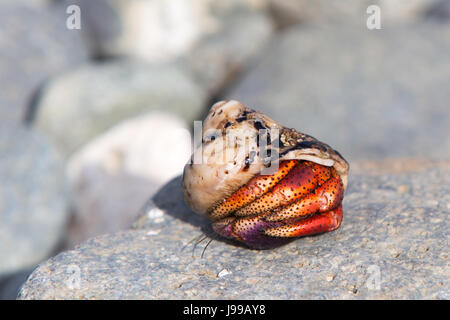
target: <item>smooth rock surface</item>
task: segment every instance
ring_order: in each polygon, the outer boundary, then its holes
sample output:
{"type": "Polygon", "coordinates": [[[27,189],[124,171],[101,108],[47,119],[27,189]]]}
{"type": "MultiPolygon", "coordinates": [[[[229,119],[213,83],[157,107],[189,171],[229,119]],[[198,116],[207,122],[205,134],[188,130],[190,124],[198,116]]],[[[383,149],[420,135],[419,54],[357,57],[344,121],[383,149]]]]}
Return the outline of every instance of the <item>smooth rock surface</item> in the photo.
{"type": "Polygon", "coordinates": [[[33,270],[35,266],[33,268],[22,270],[17,271],[13,273],[10,273],[0,276],[0,300],[12,300],[16,299],[21,287],[33,270]]]}
{"type": "Polygon", "coordinates": [[[267,0],[267,6],[277,25],[282,28],[286,27],[299,23],[308,23],[351,22],[364,27],[370,15],[373,15],[374,11],[367,12],[368,6],[375,5],[380,8],[380,16],[382,25],[386,26],[420,19],[422,14],[437,2],[437,0],[363,0],[356,1],[348,0],[317,0],[313,1],[305,0],[267,0]]]}
{"type": "Polygon", "coordinates": [[[65,0],[69,3],[79,5],[84,17],[84,33],[94,55],[102,57],[119,56],[130,56],[142,58],[154,62],[168,61],[184,55],[204,36],[216,32],[226,23],[224,16],[233,11],[252,10],[258,10],[260,0],[235,0],[231,1],[199,0],[173,0],[169,1],[163,0],[99,0],[95,1],[87,0],[65,0]]]}
{"type": "Polygon", "coordinates": [[[405,157],[422,156],[436,158],[450,158],[450,110],[448,106],[450,95],[448,88],[450,81],[450,24],[423,23],[395,27],[372,31],[353,25],[342,24],[315,26],[303,26],[289,29],[273,42],[257,66],[223,96],[238,100],[250,107],[268,114],[272,118],[286,126],[295,128],[311,135],[339,150],[349,162],[362,159],[380,159],[388,157],[405,157]]]}
{"type": "Polygon", "coordinates": [[[74,244],[93,236],[128,228],[134,222],[143,203],[165,183],[174,177],[182,173],[184,165],[188,161],[191,151],[191,142],[190,133],[184,121],[172,115],[160,112],[152,112],[125,121],[109,130],[89,143],[78,152],[68,159],[67,171],[72,188],[72,209],[73,215],[69,230],[68,241],[70,248],[74,244]]]}
{"type": "Polygon", "coordinates": [[[66,28],[66,19],[68,15],[65,12],[66,7],[45,1],[0,1],[0,84],[1,88],[0,101],[0,118],[6,122],[17,123],[23,122],[27,116],[29,106],[33,103],[33,99],[44,82],[54,75],[64,71],[85,61],[89,57],[79,30],[70,30],[66,28]]]}
{"type": "Polygon", "coordinates": [[[199,118],[207,97],[203,89],[193,81],[189,75],[176,66],[169,64],[159,65],[151,64],[141,61],[124,59],[126,60],[116,60],[98,64],[88,64],[71,72],[54,79],[45,89],[37,107],[36,126],[46,134],[56,145],[63,155],[67,157],[89,140],[127,118],[155,110],[163,110],[180,116],[189,123],[199,118]]]}
{"type": "Polygon", "coordinates": [[[68,186],[65,179],[64,169],[59,157],[49,143],[41,136],[28,129],[2,122],[0,126],[0,177],[1,183],[0,190],[0,276],[31,267],[49,257],[60,243],[68,217],[68,186]]]}
{"type": "Polygon", "coordinates": [[[408,164],[408,159],[393,164],[394,168],[407,168],[394,173],[384,162],[375,166],[377,170],[368,170],[373,164],[357,165],[351,176],[349,187],[344,202],[344,220],[340,229],[331,233],[299,239],[277,249],[264,251],[252,250],[220,240],[213,241],[201,257],[206,240],[195,247],[193,239],[203,235],[202,229],[208,229],[209,222],[188,210],[181,199],[180,178],[176,178],[160,190],[148,204],[132,230],[90,239],[73,250],[60,254],[41,264],[31,275],[20,291],[19,299],[260,299],[448,299],[450,290],[448,262],[448,243],[449,235],[448,216],[450,209],[450,163],[408,164]]]}
{"type": "Polygon", "coordinates": [[[432,5],[428,7],[424,14],[426,18],[436,20],[441,22],[448,23],[450,20],[450,1],[446,0],[438,0],[432,5]]]}
{"type": "Polygon", "coordinates": [[[224,21],[216,32],[210,34],[203,37],[193,45],[191,49],[180,62],[183,65],[192,73],[197,81],[210,92],[213,97],[226,87],[244,71],[248,68],[253,59],[262,51],[272,35],[273,25],[270,19],[264,14],[259,11],[243,10],[236,9],[220,19],[224,21]]]}

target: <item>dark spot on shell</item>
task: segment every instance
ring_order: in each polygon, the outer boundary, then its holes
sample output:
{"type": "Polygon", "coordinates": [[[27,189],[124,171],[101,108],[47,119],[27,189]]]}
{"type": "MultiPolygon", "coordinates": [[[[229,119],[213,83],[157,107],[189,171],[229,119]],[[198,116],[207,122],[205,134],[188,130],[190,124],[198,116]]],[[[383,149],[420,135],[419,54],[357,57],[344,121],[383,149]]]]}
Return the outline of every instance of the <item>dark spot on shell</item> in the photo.
{"type": "Polygon", "coordinates": [[[313,148],[318,149],[322,151],[326,151],[326,148],[322,145],[317,143],[317,141],[303,141],[298,143],[293,147],[296,149],[309,148],[313,148]]]}
{"type": "Polygon", "coordinates": [[[248,119],[247,115],[251,113],[252,113],[252,111],[244,110],[240,116],[236,119],[236,123],[237,122],[239,123],[248,119]]]}
{"type": "Polygon", "coordinates": [[[318,149],[324,152],[327,150],[325,146],[317,143],[317,141],[313,141],[309,140],[307,141],[303,141],[299,142],[294,146],[284,151],[280,154],[280,157],[284,156],[286,154],[291,151],[301,149],[306,149],[311,148],[318,149]]]}
{"type": "Polygon", "coordinates": [[[261,121],[255,121],[253,124],[256,130],[263,130],[266,128],[262,125],[261,121]]]}

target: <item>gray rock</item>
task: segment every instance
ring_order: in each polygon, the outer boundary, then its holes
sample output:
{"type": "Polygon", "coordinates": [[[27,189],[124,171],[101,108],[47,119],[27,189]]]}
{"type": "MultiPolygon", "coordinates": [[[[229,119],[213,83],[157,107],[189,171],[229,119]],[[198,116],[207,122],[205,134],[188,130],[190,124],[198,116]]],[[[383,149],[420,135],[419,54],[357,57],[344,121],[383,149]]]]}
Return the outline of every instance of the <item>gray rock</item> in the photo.
{"type": "Polygon", "coordinates": [[[29,275],[30,275],[34,268],[30,270],[23,270],[17,271],[11,274],[2,275],[0,278],[0,300],[13,300],[17,298],[19,292],[22,285],[27,279],[29,275]]]}
{"type": "Polygon", "coordinates": [[[65,157],[69,155],[92,138],[126,118],[157,109],[178,114],[189,123],[200,117],[206,98],[206,94],[188,75],[177,67],[171,64],[157,65],[135,60],[115,60],[98,64],[89,64],[52,80],[45,89],[37,107],[36,126],[48,135],[65,157]]]}
{"type": "Polygon", "coordinates": [[[191,151],[191,139],[189,131],[184,121],[178,117],[160,112],[152,112],[125,121],[109,130],[84,146],[81,150],[68,159],[67,171],[72,189],[72,217],[68,234],[68,242],[72,245],[86,239],[101,234],[126,229],[136,220],[137,214],[143,203],[163,185],[174,177],[182,173],[185,164],[189,159],[191,151]]]}
{"type": "Polygon", "coordinates": [[[447,131],[450,126],[449,92],[450,66],[448,59],[450,52],[450,25],[425,24],[401,26],[371,31],[359,26],[343,24],[316,26],[306,26],[291,29],[283,34],[274,42],[256,67],[250,72],[224,96],[228,98],[236,99],[251,107],[264,112],[284,125],[296,128],[326,142],[341,152],[347,160],[413,156],[437,157],[450,157],[450,136],[447,131]]]}
{"type": "Polygon", "coordinates": [[[380,0],[362,0],[358,1],[326,0],[316,0],[312,2],[307,0],[267,0],[268,9],[274,19],[275,23],[281,28],[287,27],[299,23],[309,23],[352,22],[364,28],[369,15],[367,12],[367,8],[372,5],[377,5],[380,9],[381,19],[383,26],[413,21],[421,18],[421,15],[431,6],[433,6],[438,0],[404,0],[400,1],[380,0]]]}
{"type": "Polygon", "coordinates": [[[97,56],[130,56],[142,58],[155,62],[168,61],[187,54],[192,46],[204,36],[213,33],[221,28],[224,23],[222,16],[231,11],[253,9],[252,0],[238,0],[222,2],[207,0],[192,0],[188,2],[183,0],[174,0],[170,1],[160,0],[145,1],[139,0],[99,0],[95,1],[85,0],[66,0],[66,3],[75,3],[79,5],[83,14],[84,22],[84,33],[89,42],[93,54],[97,56]]]}
{"type": "Polygon", "coordinates": [[[269,18],[261,12],[249,10],[236,10],[222,17],[223,24],[218,31],[202,38],[197,42],[181,62],[181,64],[187,66],[189,71],[192,72],[197,81],[209,91],[212,96],[214,96],[226,87],[247,68],[265,46],[272,34],[273,26],[269,18]]]}
{"type": "Polygon", "coordinates": [[[27,109],[33,100],[41,86],[48,78],[86,60],[88,53],[79,30],[70,30],[66,28],[67,15],[63,6],[35,0],[36,1],[1,1],[0,18],[0,84],[2,91],[0,98],[0,118],[5,121],[18,123],[24,121],[27,116],[27,109]]]}
{"type": "Polygon", "coordinates": [[[66,1],[66,3],[78,4],[83,14],[84,30],[83,30],[92,52],[96,56],[104,57],[117,56],[133,56],[147,59],[153,61],[164,61],[187,51],[189,47],[200,35],[204,26],[204,17],[197,7],[183,1],[169,2],[165,1],[115,0],[99,0],[95,1],[86,0],[66,1]]]}
{"type": "Polygon", "coordinates": [[[450,20],[450,1],[446,0],[438,0],[432,5],[428,8],[424,14],[425,17],[431,19],[436,20],[442,22],[449,22],[450,20]]]}
{"type": "MultiPolygon", "coordinates": [[[[42,264],[33,272],[20,291],[19,299],[370,299],[445,299],[448,295],[450,274],[447,265],[449,228],[447,220],[450,208],[450,163],[426,165],[415,163],[404,168],[419,166],[416,171],[385,172],[385,166],[368,174],[369,164],[352,173],[344,205],[344,219],[342,227],[335,232],[295,240],[287,245],[273,250],[251,250],[217,239],[210,244],[202,258],[202,253],[206,240],[196,245],[190,241],[203,234],[202,229],[207,228],[209,222],[188,210],[181,199],[180,178],[175,179],[167,185],[148,203],[133,230],[103,236],[89,240],[71,251],[62,253],[42,264]]],[[[401,161],[396,168],[408,161],[401,161]]]]}
{"type": "Polygon", "coordinates": [[[60,243],[68,218],[68,189],[64,174],[64,170],[59,158],[53,149],[44,138],[28,129],[4,123],[0,123],[0,178],[1,182],[0,190],[0,276],[22,269],[29,268],[49,257],[60,243]]]}

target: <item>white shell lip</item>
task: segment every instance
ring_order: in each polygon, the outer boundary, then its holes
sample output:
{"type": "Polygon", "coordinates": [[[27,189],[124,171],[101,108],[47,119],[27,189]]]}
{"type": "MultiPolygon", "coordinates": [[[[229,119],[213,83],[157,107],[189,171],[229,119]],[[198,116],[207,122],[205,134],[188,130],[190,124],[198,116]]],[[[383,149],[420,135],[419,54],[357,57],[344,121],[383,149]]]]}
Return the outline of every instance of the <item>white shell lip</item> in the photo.
{"type": "Polygon", "coordinates": [[[335,161],[331,159],[325,159],[314,156],[315,155],[304,154],[296,156],[295,155],[293,151],[291,156],[291,154],[289,153],[285,156],[282,158],[286,160],[290,159],[305,160],[317,163],[324,166],[332,167],[335,163],[335,161]]]}
{"type": "Polygon", "coordinates": [[[205,215],[218,203],[226,198],[255,176],[261,173],[265,166],[259,153],[259,144],[247,143],[258,136],[261,128],[275,131],[269,132],[278,132],[278,137],[270,137],[271,142],[278,138],[279,147],[276,151],[280,154],[279,160],[290,160],[294,159],[311,161],[325,166],[334,167],[341,178],[346,190],[349,166],[346,160],[336,151],[326,144],[310,136],[289,128],[284,127],[267,116],[261,113],[245,107],[242,103],[234,100],[216,102],[211,108],[203,123],[202,148],[195,149],[191,160],[185,165],[182,183],[182,189],[185,197],[185,201],[195,212],[205,215]],[[211,140],[210,131],[218,132],[220,136],[211,140]],[[201,163],[192,163],[193,158],[202,159],[201,163]],[[249,163],[250,157],[253,161],[249,163]],[[230,141],[226,140],[231,136],[230,141]]]}

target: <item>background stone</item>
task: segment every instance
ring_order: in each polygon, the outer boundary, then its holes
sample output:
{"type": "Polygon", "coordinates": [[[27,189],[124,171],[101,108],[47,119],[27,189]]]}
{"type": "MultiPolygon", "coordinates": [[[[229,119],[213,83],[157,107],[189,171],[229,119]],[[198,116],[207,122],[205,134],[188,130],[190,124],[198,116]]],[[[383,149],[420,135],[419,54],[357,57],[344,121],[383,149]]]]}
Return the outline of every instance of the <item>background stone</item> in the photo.
{"type": "Polygon", "coordinates": [[[36,269],[21,289],[19,299],[243,299],[445,299],[449,292],[448,249],[448,227],[447,218],[450,208],[449,185],[450,163],[431,164],[426,170],[406,171],[399,173],[383,173],[383,167],[374,175],[367,171],[367,163],[359,167],[364,169],[352,173],[344,204],[344,220],[341,228],[334,232],[296,240],[280,248],[265,251],[251,250],[217,239],[210,244],[202,257],[202,250],[207,240],[195,246],[195,237],[203,234],[202,229],[208,228],[209,222],[187,210],[180,195],[180,178],[176,178],[160,190],[148,204],[132,230],[91,239],[71,251],[62,253],[42,264],[36,269]]]}
{"type": "Polygon", "coordinates": [[[92,138],[126,118],[154,110],[162,110],[180,115],[189,123],[200,116],[206,99],[206,93],[188,75],[179,68],[171,64],[163,65],[157,65],[135,60],[111,60],[105,63],[89,64],[52,80],[45,89],[38,104],[35,123],[38,129],[45,133],[56,145],[66,157],[92,138]]]}
{"type": "Polygon", "coordinates": [[[12,300],[16,299],[19,291],[22,285],[27,279],[29,275],[30,275],[34,268],[29,268],[31,269],[18,270],[12,273],[4,274],[0,277],[0,300],[12,300]]]}
{"type": "Polygon", "coordinates": [[[68,189],[65,179],[63,167],[58,156],[45,139],[28,129],[2,122],[0,126],[0,177],[1,183],[0,190],[0,276],[23,269],[31,267],[49,257],[60,243],[68,217],[68,189]]]}
{"type": "Polygon", "coordinates": [[[272,35],[273,25],[271,21],[262,11],[244,10],[237,8],[221,18],[223,22],[216,32],[210,34],[203,37],[193,45],[192,49],[185,56],[180,62],[181,65],[186,66],[200,84],[207,89],[211,96],[216,95],[229,85],[243,72],[246,70],[253,60],[265,46],[272,35]]]}
{"type": "Polygon", "coordinates": [[[450,1],[444,0],[439,0],[429,6],[425,12],[425,17],[428,18],[442,22],[447,22],[447,24],[450,20],[450,1]]]}
{"type": "Polygon", "coordinates": [[[0,118],[6,122],[20,123],[26,119],[28,108],[43,83],[52,76],[79,64],[87,59],[88,53],[80,34],[79,30],[67,30],[66,25],[66,18],[65,7],[45,1],[8,1],[2,0],[0,14],[0,85],[2,89],[0,97],[0,118]]]}
{"type": "Polygon", "coordinates": [[[85,27],[84,32],[94,56],[106,57],[115,56],[134,56],[155,62],[168,61],[188,53],[192,46],[204,36],[213,33],[221,28],[226,22],[224,16],[233,11],[250,10],[256,10],[260,5],[258,0],[237,0],[220,2],[211,0],[173,0],[169,1],[161,0],[100,0],[94,1],[86,0],[68,1],[67,2],[79,4],[84,16],[85,27]]]}
{"type": "Polygon", "coordinates": [[[267,7],[277,25],[282,28],[301,23],[351,23],[365,27],[368,17],[367,8],[371,5],[377,5],[380,9],[383,26],[409,22],[421,19],[421,15],[437,2],[437,0],[398,0],[394,1],[388,0],[361,0],[356,2],[351,0],[317,0],[313,1],[303,0],[267,0],[267,7]]]}
{"type": "Polygon", "coordinates": [[[450,157],[450,110],[448,106],[450,95],[447,85],[450,81],[450,25],[425,23],[372,31],[356,26],[344,24],[321,26],[305,26],[289,29],[275,40],[256,67],[222,97],[232,97],[249,106],[265,113],[284,125],[298,129],[326,142],[341,152],[348,161],[391,157],[424,156],[433,158],[450,157]]]}
{"type": "Polygon", "coordinates": [[[163,183],[180,174],[191,153],[191,143],[190,134],[184,121],[178,117],[160,112],[151,112],[125,121],[93,140],[68,160],[68,176],[73,189],[72,202],[72,208],[73,216],[69,230],[68,241],[69,246],[96,235],[128,228],[135,220],[141,206],[163,183]]]}

